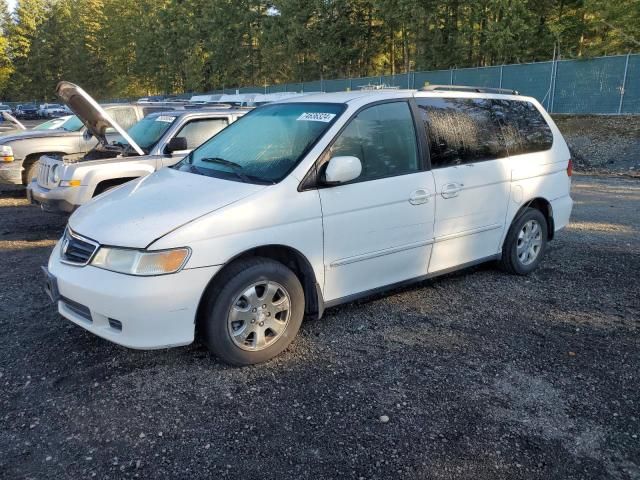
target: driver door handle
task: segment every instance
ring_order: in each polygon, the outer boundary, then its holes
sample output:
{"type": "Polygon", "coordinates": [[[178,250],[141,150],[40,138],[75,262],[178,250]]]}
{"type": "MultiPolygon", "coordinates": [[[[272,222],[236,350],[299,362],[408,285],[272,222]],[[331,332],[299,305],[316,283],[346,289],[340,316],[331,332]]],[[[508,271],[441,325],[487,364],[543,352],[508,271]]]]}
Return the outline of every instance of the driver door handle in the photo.
{"type": "Polygon", "coordinates": [[[450,198],[457,197],[459,193],[465,185],[458,183],[448,183],[443,186],[441,192],[442,197],[446,199],[446,198],[450,198]]]}

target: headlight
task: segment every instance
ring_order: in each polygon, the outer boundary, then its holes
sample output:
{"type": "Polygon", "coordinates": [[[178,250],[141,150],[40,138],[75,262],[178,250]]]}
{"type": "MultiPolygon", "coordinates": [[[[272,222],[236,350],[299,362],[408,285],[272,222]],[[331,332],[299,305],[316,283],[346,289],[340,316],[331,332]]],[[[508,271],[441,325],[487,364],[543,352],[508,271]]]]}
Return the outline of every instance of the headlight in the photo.
{"type": "Polygon", "coordinates": [[[1,145],[0,148],[0,161],[5,162],[10,162],[14,161],[14,157],[13,152],[11,147],[7,145],[1,145]]]}
{"type": "Polygon", "coordinates": [[[60,181],[59,166],[60,165],[54,164],[50,170],[49,173],[49,183],[53,183],[57,184],[60,181]]]}
{"type": "Polygon", "coordinates": [[[184,265],[189,256],[190,252],[189,248],[182,248],[153,252],[128,249],[105,247],[101,247],[92,260],[91,265],[111,271],[133,275],[146,276],[160,275],[174,273],[180,270],[184,265]]]}

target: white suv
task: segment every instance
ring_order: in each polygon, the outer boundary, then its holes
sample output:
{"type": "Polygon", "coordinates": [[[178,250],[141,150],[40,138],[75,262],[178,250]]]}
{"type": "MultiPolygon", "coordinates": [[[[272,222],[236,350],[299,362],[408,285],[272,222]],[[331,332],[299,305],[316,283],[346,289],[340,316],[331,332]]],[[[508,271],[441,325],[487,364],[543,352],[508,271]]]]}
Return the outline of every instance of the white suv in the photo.
{"type": "Polygon", "coordinates": [[[176,165],[131,182],[84,205],[72,215],[64,235],[49,258],[47,288],[63,316],[103,338],[133,348],[148,349],[190,344],[197,333],[214,354],[233,364],[252,364],[270,359],[286,348],[295,336],[305,315],[319,317],[325,308],[401,284],[413,282],[481,262],[497,259],[506,271],[524,275],[538,267],[550,238],[568,223],[572,205],[570,194],[571,161],[568,148],[551,118],[533,98],[487,91],[404,91],[353,92],[311,95],[257,108],[210,139],[176,165]]]}

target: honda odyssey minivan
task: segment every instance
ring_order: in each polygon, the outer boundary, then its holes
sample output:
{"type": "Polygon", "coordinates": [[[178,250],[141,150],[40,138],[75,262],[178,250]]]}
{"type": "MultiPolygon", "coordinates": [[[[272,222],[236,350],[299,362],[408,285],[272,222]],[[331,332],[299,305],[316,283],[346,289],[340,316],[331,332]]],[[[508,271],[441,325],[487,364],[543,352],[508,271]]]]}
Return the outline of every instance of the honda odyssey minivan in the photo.
{"type": "Polygon", "coordinates": [[[189,344],[198,336],[223,361],[240,365],[258,363],[278,355],[292,342],[304,317],[320,317],[326,308],[399,285],[424,279],[482,262],[497,261],[505,271],[523,276],[537,268],[556,232],[567,225],[572,207],[570,195],[571,161],[569,151],[556,125],[535,99],[509,92],[481,89],[432,87],[425,91],[371,91],[310,95],[259,107],[211,138],[176,165],[118,187],[81,207],[70,218],[64,235],[53,250],[46,270],[48,291],[63,316],[99,336],[130,348],[150,349],[189,344]]]}

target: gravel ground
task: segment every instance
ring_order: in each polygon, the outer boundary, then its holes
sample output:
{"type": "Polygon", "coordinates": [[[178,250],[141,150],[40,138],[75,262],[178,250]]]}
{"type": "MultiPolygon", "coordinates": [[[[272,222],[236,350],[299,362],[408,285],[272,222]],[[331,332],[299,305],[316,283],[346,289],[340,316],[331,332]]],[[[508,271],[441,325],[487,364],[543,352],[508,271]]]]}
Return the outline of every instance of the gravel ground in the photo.
{"type": "Polygon", "coordinates": [[[640,182],[632,179],[576,176],[574,182],[575,207],[571,227],[556,237],[540,270],[526,278],[508,276],[486,265],[328,311],[324,320],[305,322],[294,345],[274,362],[247,368],[232,368],[218,362],[201,345],[150,352],[131,351],[103,341],[58,316],[43,292],[39,266],[45,263],[55,239],[60,236],[66,218],[49,215],[27,205],[19,190],[0,190],[0,329],[0,478],[292,478],[577,479],[581,478],[640,479],[640,351],[638,342],[640,247],[640,182]]]}
{"type": "Polygon", "coordinates": [[[640,178],[640,115],[554,115],[554,119],[570,147],[576,168],[583,172],[614,174],[636,177],[640,178]]]}

